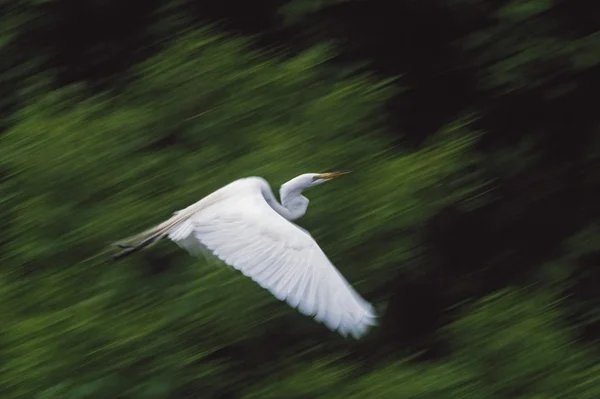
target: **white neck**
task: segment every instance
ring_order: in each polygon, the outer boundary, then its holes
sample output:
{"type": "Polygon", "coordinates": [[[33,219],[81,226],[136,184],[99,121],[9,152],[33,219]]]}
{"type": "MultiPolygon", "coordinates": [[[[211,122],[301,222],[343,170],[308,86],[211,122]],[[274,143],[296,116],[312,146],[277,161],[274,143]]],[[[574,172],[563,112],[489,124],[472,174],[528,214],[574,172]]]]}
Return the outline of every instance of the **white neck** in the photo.
{"type": "Polygon", "coordinates": [[[304,188],[297,186],[299,185],[287,184],[293,181],[291,181],[281,186],[280,190],[280,194],[281,204],[287,209],[291,212],[292,218],[288,220],[293,220],[297,219],[301,217],[305,214],[309,204],[309,200],[301,194],[304,188]]]}
{"type": "Polygon", "coordinates": [[[281,204],[278,203],[269,186],[265,180],[262,192],[267,202],[275,211],[288,220],[292,221],[300,218],[305,214],[309,204],[309,200],[301,194],[304,189],[308,187],[305,179],[294,178],[281,186],[280,191],[281,204]]]}

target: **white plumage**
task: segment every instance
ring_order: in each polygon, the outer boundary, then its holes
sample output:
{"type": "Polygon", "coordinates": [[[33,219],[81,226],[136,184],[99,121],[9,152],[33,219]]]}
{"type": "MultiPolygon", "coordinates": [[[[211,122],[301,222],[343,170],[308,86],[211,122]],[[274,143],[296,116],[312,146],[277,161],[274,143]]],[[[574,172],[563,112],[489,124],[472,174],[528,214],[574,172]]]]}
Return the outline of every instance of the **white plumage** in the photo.
{"type": "Polygon", "coordinates": [[[304,215],[309,202],[300,192],[309,187],[319,184],[344,173],[340,172],[328,174],[307,174],[299,176],[282,186],[281,194],[283,206],[277,203],[267,182],[258,176],[236,180],[187,208],[175,213],[173,217],[155,228],[132,239],[138,243],[131,245],[119,245],[129,251],[146,246],[166,236],[193,255],[198,255],[209,252],[268,290],[277,298],[327,326],[345,336],[349,334],[356,338],[362,337],[370,326],[376,325],[376,315],[373,307],[358,294],[338,271],[308,232],[290,221],[304,215]]]}

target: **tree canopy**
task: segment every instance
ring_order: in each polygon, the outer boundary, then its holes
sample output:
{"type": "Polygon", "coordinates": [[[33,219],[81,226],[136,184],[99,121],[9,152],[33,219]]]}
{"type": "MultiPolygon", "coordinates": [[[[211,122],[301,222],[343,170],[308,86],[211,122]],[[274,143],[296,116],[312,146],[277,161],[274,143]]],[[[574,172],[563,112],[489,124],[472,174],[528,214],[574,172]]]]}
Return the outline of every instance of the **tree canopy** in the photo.
{"type": "Polygon", "coordinates": [[[116,1],[20,0],[5,4],[0,42],[0,88],[0,218],[5,222],[0,241],[1,274],[0,393],[1,398],[527,398],[599,398],[600,134],[593,98],[600,87],[600,20],[585,1],[531,1],[502,2],[474,0],[385,2],[376,0],[218,2],[120,3],[116,1]],[[354,173],[309,192],[311,207],[299,223],[311,233],[336,266],[381,315],[381,323],[362,341],[346,340],[277,300],[250,280],[222,264],[195,259],[171,243],[163,243],[118,263],[108,263],[107,244],[152,226],[234,179],[254,175],[265,177],[274,189],[297,174],[350,168],[354,173]]]}

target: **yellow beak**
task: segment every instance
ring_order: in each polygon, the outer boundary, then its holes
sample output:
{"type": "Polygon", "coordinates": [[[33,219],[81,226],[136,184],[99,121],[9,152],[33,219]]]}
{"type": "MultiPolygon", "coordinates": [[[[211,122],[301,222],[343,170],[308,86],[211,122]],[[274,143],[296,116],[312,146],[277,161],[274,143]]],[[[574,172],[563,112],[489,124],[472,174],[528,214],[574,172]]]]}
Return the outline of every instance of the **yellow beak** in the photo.
{"type": "Polygon", "coordinates": [[[351,173],[351,171],[336,171],[338,172],[334,172],[324,173],[320,174],[320,178],[329,180],[346,174],[351,173]]]}

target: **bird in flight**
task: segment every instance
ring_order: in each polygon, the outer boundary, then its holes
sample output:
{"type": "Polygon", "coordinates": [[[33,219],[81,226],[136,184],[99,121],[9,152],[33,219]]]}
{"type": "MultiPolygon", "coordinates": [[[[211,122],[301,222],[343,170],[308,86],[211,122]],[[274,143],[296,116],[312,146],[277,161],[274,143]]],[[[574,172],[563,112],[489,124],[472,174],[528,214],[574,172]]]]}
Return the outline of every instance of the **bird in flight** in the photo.
{"type": "Polygon", "coordinates": [[[244,274],[280,300],[345,337],[349,335],[357,339],[365,335],[370,327],[376,325],[377,316],[372,305],[360,296],[329,260],[312,236],[304,229],[292,222],[304,216],[310,200],[301,194],[306,189],[316,186],[350,172],[333,172],[329,173],[307,173],[296,177],[283,184],[280,189],[281,204],[277,201],[267,181],[260,177],[249,177],[236,180],[221,188],[188,207],[174,213],[172,217],[153,228],[115,244],[123,250],[112,258],[118,259],[152,245],[161,239],[168,238],[195,256],[214,256],[244,274]]]}

